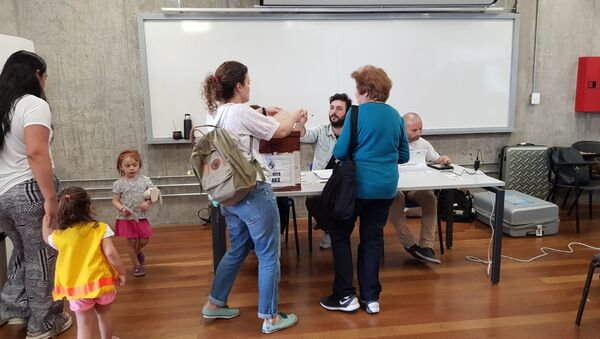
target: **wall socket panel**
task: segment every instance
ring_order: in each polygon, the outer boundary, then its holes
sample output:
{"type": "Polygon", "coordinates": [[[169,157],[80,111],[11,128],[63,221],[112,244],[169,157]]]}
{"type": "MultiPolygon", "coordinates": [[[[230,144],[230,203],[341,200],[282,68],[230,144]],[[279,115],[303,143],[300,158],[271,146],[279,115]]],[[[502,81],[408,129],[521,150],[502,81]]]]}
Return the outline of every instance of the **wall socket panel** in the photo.
{"type": "Polygon", "coordinates": [[[531,97],[530,97],[532,106],[533,105],[537,105],[540,104],[541,96],[541,94],[539,93],[533,92],[535,93],[531,93],[531,97]]]}

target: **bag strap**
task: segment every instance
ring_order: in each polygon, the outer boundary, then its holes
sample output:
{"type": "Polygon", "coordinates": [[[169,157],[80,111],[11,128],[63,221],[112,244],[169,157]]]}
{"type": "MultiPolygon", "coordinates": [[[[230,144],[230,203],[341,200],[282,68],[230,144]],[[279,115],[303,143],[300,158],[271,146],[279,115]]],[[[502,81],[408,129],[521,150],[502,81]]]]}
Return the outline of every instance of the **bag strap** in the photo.
{"type": "Polygon", "coordinates": [[[351,131],[350,142],[348,152],[349,158],[353,160],[352,156],[355,148],[356,148],[357,144],[357,135],[358,113],[358,106],[352,104],[351,109],[351,131]]]}
{"type": "Polygon", "coordinates": [[[267,182],[266,176],[258,160],[254,158],[253,151],[254,153],[253,144],[254,136],[250,135],[250,150],[251,162],[259,175],[259,180],[260,178],[263,182],[267,182]]]}
{"type": "Polygon", "coordinates": [[[207,134],[200,129],[203,128],[210,127],[214,128],[218,128],[218,126],[214,125],[210,125],[206,124],[208,125],[198,125],[193,127],[190,131],[189,139],[192,144],[196,144],[196,140],[194,132],[197,131],[201,133],[204,136],[207,134]]]}

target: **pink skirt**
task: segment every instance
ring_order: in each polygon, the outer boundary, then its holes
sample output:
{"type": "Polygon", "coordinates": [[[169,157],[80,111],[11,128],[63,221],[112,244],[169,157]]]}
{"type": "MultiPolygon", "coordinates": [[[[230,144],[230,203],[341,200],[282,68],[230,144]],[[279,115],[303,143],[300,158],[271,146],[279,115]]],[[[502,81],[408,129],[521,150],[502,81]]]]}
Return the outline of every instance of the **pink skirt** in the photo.
{"type": "Polygon", "coordinates": [[[125,220],[117,219],[115,225],[115,235],[126,238],[150,238],[152,234],[151,226],[147,219],[131,220],[125,220]]]}

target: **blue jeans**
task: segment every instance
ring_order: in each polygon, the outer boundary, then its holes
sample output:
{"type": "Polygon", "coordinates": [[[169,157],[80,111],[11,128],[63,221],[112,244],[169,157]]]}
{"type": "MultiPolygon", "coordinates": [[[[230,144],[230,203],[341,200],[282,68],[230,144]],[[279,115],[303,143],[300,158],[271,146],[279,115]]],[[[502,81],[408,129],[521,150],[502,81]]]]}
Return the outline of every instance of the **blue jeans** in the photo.
{"type": "Polygon", "coordinates": [[[277,314],[278,306],[278,286],[280,278],[280,236],[279,232],[280,224],[276,200],[270,185],[263,182],[258,182],[255,189],[250,192],[247,196],[235,205],[227,207],[222,206],[221,211],[226,220],[230,244],[230,248],[219,263],[211,289],[209,301],[214,304],[220,306],[226,305],[229,294],[242,264],[250,251],[252,243],[259,262],[258,283],[259,292],[258,317],[262,319],[268,319],[273,317],[277,314]]]}

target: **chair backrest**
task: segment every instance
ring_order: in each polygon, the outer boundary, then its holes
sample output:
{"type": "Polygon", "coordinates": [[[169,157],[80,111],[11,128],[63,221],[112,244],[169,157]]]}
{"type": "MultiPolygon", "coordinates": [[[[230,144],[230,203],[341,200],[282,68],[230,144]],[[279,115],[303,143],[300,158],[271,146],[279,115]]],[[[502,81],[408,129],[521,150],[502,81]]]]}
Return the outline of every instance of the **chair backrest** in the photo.
{"type": "Polygon", "coordinates": [[[572,163],[583,162],[584,160],[579,151],[574,148],[566,147],[551,147],[547,153],[550,166],[549,177],[549,181],[554,185],[579,186],[584,186],[589,184],[590,179],[588,170],[586,166],[566,165],[566,163],[572,163]]]}
{"type": "Polygon", "coordinates": [[[573,144],[572,147],[573,148],[581,152],[585,152],[597,154],[600,154],[600,141],[578,141],[573,144]]]}

